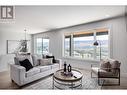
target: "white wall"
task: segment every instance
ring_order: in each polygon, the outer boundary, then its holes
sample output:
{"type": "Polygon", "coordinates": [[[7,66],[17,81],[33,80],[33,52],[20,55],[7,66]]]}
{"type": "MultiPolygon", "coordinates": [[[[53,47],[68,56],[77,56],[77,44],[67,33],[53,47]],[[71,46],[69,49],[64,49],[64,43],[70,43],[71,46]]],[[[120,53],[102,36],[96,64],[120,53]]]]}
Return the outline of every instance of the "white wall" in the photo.
{"type": "MultiPolygon", "coordinates": [[[[12,63],[14,59],[13,60],[14,55],[12,54],[7,54],[7,40],[19,40],[24,39],[24,35],[25,37],[24,33],[11,32],[7,31],[1,31],[0,29],[0,72],[3,71],[8,70],[9,66],[9,63],[12,63]]],[[[26,36],[28,37],[26,38],[31,39],[31,36],[29,35],[26,36]]]]}
{"type": "Polygon", "coordinates": [[[127,39],[126,22],[125,17],[117,17],[119,18],[110,19],[108,20],[95,22],[81,25],[64,29],[62,29],[58,31],[52,31],[39,34],[33,35],[34,42],[37,37],[39,37],[46,36],[50,38],[50,52],[54,54],[56,58],[62,58],[62,59],[67,61],[67,63],[71,63],[74,66],[78,66],[84,68],[90,68],[90,64],[94,62],[90,61],[80,60],[73,59],[69,59],[63,58],[62,53],[63,55],[63,37],[64,33],[69,32],[74,32],[83,31],[91,29],[101,28],[105,27],[110,29],[110,57],[118,60],[122,63],[121,66],[122,73],[127,73],[127,51],[126,53],[127,47],[127,39]]]}

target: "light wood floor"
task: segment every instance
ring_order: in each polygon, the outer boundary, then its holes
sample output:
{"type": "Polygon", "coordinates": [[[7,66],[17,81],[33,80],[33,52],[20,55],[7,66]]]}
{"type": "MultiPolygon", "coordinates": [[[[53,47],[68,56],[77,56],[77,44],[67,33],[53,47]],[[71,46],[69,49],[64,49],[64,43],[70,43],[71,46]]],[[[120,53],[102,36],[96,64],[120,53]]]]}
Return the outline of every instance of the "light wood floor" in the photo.
{"type": "Polygon", "coordinates": [[[9,88],[14,89],[20,88],[15,84],[15,83],[11,81],[9,72],[7,71],[3,71],[5,72],[0,72],[0,89],[11,89],[9,88]]]}
{"type": "MultiPolygon", "coordinates": [[[[19,86],[18,86],[13,82],[11,81],[9,72],[7,71],[3,71],[5,72],[0,72],[0,89],[20,89],[19,86]]],[[[127,89],[127,76],[125,75],[121,75],[121,82],[120,86],[103,86],[102,89],[127,89]]]]}

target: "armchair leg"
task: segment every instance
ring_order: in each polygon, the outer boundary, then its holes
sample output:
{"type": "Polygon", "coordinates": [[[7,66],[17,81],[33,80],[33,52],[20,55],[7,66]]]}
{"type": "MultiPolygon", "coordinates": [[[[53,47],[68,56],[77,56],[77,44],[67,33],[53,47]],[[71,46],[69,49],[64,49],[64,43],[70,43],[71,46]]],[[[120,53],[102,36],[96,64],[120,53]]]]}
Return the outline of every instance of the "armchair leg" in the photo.
{"type": "Polygon", "coordinates": [[[91,72],[91,78],[99,78],[96,76],[97,77],[93,76],[92,70],[91,72]]]}
{"type": "Polygon", "coordinates": [[[12,80],[11,78],[11,82],[15,82],[12,80]]]}
{"type": "Polygon", "coordinates": [[[104,85],[100,83],[100,78],[98,76],[98,85],[100,86],[104,85]]]}
{"type": "Polygon", "coordinates": [[[118,85],[120,85],[120,76],[118,80],[119,81],[118,85]]]}

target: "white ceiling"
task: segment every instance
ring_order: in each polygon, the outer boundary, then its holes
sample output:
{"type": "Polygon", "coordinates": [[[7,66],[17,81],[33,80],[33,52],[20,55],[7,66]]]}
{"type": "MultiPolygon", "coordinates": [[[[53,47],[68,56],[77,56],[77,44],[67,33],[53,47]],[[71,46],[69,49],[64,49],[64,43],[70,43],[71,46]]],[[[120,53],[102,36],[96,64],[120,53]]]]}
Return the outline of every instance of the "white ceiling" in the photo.
{"type": "Polygon", "coordinates": [[[79,24],[86,23],[99,20],[110,18],[121,15],[123,15],[125,11],[125,7],[123,6],[15,6],[15,20],[11,21],[8,23],[0,23],[0,29],[5,31],[22,32],[23,32],[26,27],[27,33],[28,33],[32,34],[47,31],[52,29],[61,28],[62,28],[79,24]]]}

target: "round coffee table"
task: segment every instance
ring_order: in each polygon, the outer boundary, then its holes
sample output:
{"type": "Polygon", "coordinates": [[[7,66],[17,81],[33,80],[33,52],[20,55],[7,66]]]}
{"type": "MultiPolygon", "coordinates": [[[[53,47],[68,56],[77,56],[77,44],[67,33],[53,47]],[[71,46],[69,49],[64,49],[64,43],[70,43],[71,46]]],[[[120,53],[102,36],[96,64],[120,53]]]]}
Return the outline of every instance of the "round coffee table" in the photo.
{"type": "Polygon", "coordinates": [[[82,79],[83,75],[79,70],[73,69],[72,70],[72,74],[74,75],[70,76],[64,75],[62,74],[63,70],[64,69],[61,69],[57,71],[53,74],[53,86],[52,84],[54,90],[54,86],[55,87],[59,89],[65,89],[60,87],[62,86],[66,86],[72,89],[74,88],[81,87],[82,87],[82,79]]]}

